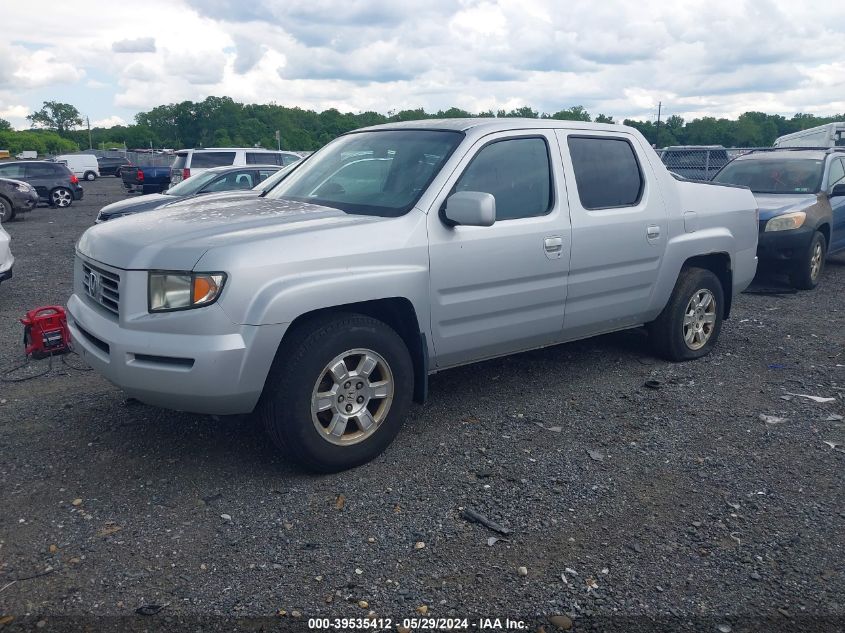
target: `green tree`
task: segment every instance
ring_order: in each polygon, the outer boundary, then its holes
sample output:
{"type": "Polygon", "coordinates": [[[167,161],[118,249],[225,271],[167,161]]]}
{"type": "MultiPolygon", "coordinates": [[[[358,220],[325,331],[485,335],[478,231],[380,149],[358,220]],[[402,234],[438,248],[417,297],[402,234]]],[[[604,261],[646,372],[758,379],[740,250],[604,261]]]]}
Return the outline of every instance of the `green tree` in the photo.
{"type": "Polygon", "coordinates": [[[612,116],[610,116],[603,114],[598,114],[593,122],[600,123],[613,124],[615,122],[612,116]]]}
{"type": "Polygon", "coordinates": [[[591,120],[591,116],[583,106],[578,105],[556,112],[549,117],[558,120],[566,120],[590,122],[591,120]]]}
{"type": "Polygon", "coordinates": [[[55,130],[60,135],[82,125],[82,118],[77,108],[73,105],[54,101],[44,101],[41,109],[31,114],[26,117],[34,128],[38,127],[51,130],[55,130]]]}
{"type": "Polygon", "coordinates": [[[4,119],[0,118],[0,131],[11,131],[12,129],[10,122],[4,119]]]}

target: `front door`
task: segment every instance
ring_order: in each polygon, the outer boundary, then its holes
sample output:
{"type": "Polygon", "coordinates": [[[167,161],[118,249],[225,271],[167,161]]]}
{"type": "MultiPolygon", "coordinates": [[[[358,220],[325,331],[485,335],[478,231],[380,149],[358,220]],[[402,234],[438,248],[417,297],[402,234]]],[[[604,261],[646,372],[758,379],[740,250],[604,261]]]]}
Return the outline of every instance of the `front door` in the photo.
{"type": "MultiPolygon", "coordinates": [[[[831,232],[831,243],[829,246],[829,253],[835,253],[845,250],[845,196],[832,197],[829,201],[832,209],[832,220],[833,224],[831,232]]],[[[838,184],[845,184],[845,159],[840,158],[832,160],[829,174],[827,192],[832,191],[833,187],[838,184]]]]}
{"type": "Polygon", "coordinates": [[[557,131],[567,180],[571,185],[567,187],[572,226],[572,250],[563,338],[569,340],[607,331],[638,325],[647,311],[668,237],[668,217],[652,168],[637,138],[622,132],[582,131],[557,131]]]}
{"type": "Polygon", "coordinates": [[[548,130],[522,131],[518,135],[503,133],[490,135],[478,141],[465,156],[428,215],[432,311],[431,315],[436,367],[440,368],[548,344],[557,340],[563,323],[570,244],[569,210],[567,205],[560,155],[554,133],[548,130]],[[459,191],[478,191],[492,194],[496,200],[496,222],[490,227],[448,226],[439,211],[449,194],[459,191]]]}

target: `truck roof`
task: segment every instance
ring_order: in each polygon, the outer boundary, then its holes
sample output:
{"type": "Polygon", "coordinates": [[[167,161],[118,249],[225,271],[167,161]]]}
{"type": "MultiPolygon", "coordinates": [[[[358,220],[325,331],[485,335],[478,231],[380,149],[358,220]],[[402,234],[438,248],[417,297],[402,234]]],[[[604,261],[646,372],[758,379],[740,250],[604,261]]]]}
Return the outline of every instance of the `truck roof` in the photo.
{"type": "Polygon", "coordinates": [[[554,119],[477,117],[478,118],[448,119],[430,119],[398,122],[383,124],[363,128],[355,131],[362,131],[402,129],[450,130],[464,132],[474,130],[484,133],[525,129],[532,129],[543,128],[547,129],[560,128],[578,129],[602,131],[618,131],[632,129],[618,124],[610,124],[554,119]]]}
{"type": "Polygon", "coordinates": [[[746,160],[751,158],[765,160],[771,160],[775,159],[779,160],[788,159],[811,159],[824,160],[826,156],[831,153],[829,150],[816,148],[784,147],[786,148],[775,148],[771,150],[759,151],[753,151],[739,156],[734,160],[746,160]]]}

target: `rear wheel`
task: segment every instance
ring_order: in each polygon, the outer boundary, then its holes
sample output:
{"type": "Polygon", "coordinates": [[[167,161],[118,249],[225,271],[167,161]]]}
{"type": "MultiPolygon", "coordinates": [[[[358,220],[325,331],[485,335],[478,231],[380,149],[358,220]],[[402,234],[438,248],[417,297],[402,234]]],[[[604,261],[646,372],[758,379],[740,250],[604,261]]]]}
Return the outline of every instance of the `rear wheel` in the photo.
{"type": "Polygon", "coordinates": [[[10,201],[0,196],[0,223],[8,222],[14,219],[16,214],[15,210],[10,201]]]}
{"type": "Polygon", "coordinates": [[[399,432],[410,404],[413,385],[413,368],[409,352],[400,336],[386,324],[370,317],[353,314],[337,314],[311,322],[288,335],[294,337],[282,345],[268,377],[259,410],[260,416],[271,439],[288,457],[310,470],[321,472],[337,472],[368,462],[385,450],[399,432]]]}
{"type": "Polygon", "coordinates": [[[50,194],[50,205],[61,208],[69,207],[73,201],[73,194],[68,188],[60,187],[53,190],[50,194]]]}
{"type": "Polygon", "coordinates": [[[724,292],[720,281],[714,273],[706,269],[691,267],[682,270],[668,303],[656,320],[649,325],[649,334],[656,352],[668,360],[677,361],[693,360],[707,355],[716,344],[721,329],[724,310],[724,292]]]}
{"type": "Polygon", "coordinates": [[[94,181],[97,177],[95,172],[91,171],[86,171],[84,175],[84,179],[87,181],[94,181]]]}
{"type": "Polygon", "coordinates": [[[821,232],[816,231],[808,247],[794,268],[790,273],[790,281],[793,286],[799,289],[808,290],[814,289],[818,284],[824,268],[827,248],[825,236],[821,232]]]}

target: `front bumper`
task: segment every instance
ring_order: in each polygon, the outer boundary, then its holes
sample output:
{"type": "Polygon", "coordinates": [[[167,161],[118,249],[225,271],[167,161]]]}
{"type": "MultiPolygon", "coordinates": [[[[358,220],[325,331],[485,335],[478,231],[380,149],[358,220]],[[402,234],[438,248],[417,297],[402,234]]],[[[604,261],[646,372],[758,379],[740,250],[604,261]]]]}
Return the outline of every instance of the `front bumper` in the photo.
{"type": "Polygon", "coordinates": [[[39,197],[36,191],[34,190],[28,193],[21,193],[14,198],[12,202],[16,212],[27,212],[35,208],[39,201],[39,197]]]}
{"type": "Polygon", "coordinates": [[[13,277],[13,269],[14,259],[13,257],[9,263],[8,262],[8,267],[4,269],[0,270],[0,282],[5,281],[13,277]]]}
{"type": "Polygon", "coordinates": [[[775,263],[780,262],[788,263],[797,261],[805,255],[816,229],[806,226],[790,230],[769,232],[765,232],[761,226],[759,237],[757,254],[761,262],[775,263]]]}
{"type": "Polygon", "coordinates": [[[121,280],[121,316],[117,317],[105,311],[80,289],[78,278],[75,292],[68,301],[68,323],[74,347],[91,367],[131,396],[145,403],[170,409],[209,414],[234,414],[251,412],[259,400],[269,369],[287,325],[245,326],[232,324],[218,304],[196,310],[152,315],[140,310],[128,296],[141,285],[144,291],[139,300],[146,302],[146,283],[140,283],[140,277],[146,278],[144,271],[123,271],[125,278],[121,280]]]}

